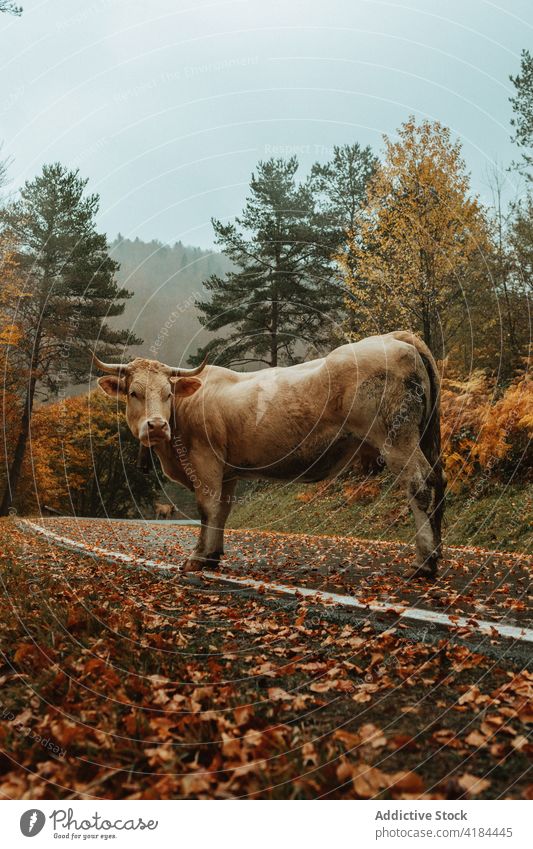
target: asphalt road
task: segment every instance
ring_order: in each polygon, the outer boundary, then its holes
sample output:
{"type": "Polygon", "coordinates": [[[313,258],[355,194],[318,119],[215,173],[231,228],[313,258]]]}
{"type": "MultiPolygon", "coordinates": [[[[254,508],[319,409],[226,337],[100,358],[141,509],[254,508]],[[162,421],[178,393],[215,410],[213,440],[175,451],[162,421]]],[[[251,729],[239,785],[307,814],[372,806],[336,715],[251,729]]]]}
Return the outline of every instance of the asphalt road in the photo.
{"type": "MultiPolygon", "coordinates": [[[[398,621],[400,612],[410,607],[428,614],[428,621],[414,621],[409,617],[402,619],[402,627],[410,631],[414,639],[435,643],[445,637],[468,645],[479,652],[526,666],[531,654],[531,641],[504,638],[496,633],[481,634],[479,623],[488,621],[513,628],[530,629],[533,624],[531,600],[531,578],[533,559],[511,553],[455,548],[447,549],[438,580],[434,584],[423,580],[405,580],[412,570],[413,551],[409,545],[343,537],[328,537],[260,532],[253,530],[229,530],[226,535],[226,554],[216,575],[209,578],[210,585],[215,579],[231,594],[271,596],[280,605],[280,595],[268,586],[277,583],[293,589],[292,597],[285,593],[284,604],[294,604],[299,597],[299,588],[354,598],[360,607],[348,607],[331,599],[316,606],[312,595],[308,602],[317,615],[335,620],[372,621],[375,626],[385,629],[398,621]],[[451,619],[447,627],[429,620],[433,612],[451,619]],[[228,578],[242,581],[240,585],[228,583],[228,578]]],[[[84,547],[117,554],[143,560],[162,562],[171,567],[179,566],[194,543],[198,532],[197,523],[177,521],[107,520],[69,518],[35,519],[40,527],[84,547]]],[[[183,579],[199,588],[208,582],[203,575],[197,574],[183,579]]]]}

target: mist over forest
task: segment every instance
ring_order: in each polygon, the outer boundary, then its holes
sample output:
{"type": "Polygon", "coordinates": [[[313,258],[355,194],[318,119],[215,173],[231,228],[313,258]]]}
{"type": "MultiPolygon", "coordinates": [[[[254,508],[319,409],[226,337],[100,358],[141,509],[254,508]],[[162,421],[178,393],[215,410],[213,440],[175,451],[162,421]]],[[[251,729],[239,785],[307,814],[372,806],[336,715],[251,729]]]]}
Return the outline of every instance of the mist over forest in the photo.
{"type": "Polygon", "coordinates": [[[128,348],[128,355],[154,358],[172,364],[182,363],[201,346],[205,345],[211,335],[200,324],[195,302],[205,297],[204,281],[214,274],[224,275],[231,267],[230,261],[220,253],[182,244],[167,245],[155,240],[148,242],[138,239],[130,240],[119,234],[111,244],[110,255],[121,265],[116,275],[118,283],[134,294],[125,303],[124,313],[110,320],[111,326],[122,329],[130,328],[143,341],[141,345],[128,348]]]}

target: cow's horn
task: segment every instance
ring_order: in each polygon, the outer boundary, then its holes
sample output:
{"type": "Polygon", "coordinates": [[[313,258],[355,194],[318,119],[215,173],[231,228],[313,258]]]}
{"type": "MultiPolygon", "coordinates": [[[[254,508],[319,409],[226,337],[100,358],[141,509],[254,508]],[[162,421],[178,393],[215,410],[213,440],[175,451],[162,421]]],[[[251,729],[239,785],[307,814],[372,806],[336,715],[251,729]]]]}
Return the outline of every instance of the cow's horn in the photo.
{"type": "Polygon", "coordinates": [[[171,376],[177,377],[186,376],[193,376],[199,374],[205,367],[207,363],[207,355],[200,365],[196,367],[191,369],[177,368],[171,367],[171,376]]]}
{"type": "Polygon", "coordinates": [[[98,359],[98,357],[93,353],[93,362],[94,366],[100,370],[110,374],[114,374],[118,375],[127,370],[128,366],[127,364],[115,364],[105,363],[98,359]]]}

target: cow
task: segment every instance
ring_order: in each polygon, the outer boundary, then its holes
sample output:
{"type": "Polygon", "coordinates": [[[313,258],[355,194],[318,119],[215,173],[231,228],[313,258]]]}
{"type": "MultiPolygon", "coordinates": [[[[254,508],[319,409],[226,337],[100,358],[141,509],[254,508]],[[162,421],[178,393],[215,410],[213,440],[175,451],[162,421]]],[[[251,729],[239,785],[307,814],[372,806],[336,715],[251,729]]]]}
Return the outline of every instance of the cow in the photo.
{"type": "Polygon", "coordinates": [[[166,503],[155,502],[154,507],[156,520],[163,519],[171,519],[174,514],[175,509],[174,505],[166,503]]]}
{"type": "Polygon", "coordinates": [[[441,525],[444,508],[445,478],[440,457],[440,382],[437,367],[429,348],[414,334],[401,330],[344,344],[323,357],[295,365],[241,373],[204,362],[194,369],[172,368],[156,360],[137,358],[127,364],[107,364],[94,357],[94,365],[107,375],[98,379],[99,387],[111,397],[125,399],[127,424],[142,446],[155,452],[165,475],[194,492],[201,521],[199,540],[183,566],[185,572],[216,566],[223,553],[224,527],[233,503],[238,480],[259,479],[316,482],[335,475],[350,466],[359,456],[368,464],[387,468],[404,483],[416,528],[416,567],[413,575],[434,579],[441,554],[441,525]]]}

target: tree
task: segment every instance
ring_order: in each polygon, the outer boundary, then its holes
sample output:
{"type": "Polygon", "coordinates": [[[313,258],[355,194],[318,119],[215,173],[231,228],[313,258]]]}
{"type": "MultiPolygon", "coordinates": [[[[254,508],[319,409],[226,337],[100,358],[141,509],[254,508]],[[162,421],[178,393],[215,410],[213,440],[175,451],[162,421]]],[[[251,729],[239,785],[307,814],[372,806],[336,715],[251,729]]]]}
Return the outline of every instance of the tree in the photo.
{"type": "Polygon", "coordinates": [[[0,231],[0,368],[2,383],[2,402],[0,406],[0,427],[2,435],[0,442],[0,480],[5,483],[5,470],[8,466],[10,457],[15,448],[17,430],[20,417],[20,398],[24,388],[24,378],[16,363],[7,354],[22,342],[22,329],[15,323],[13,315],[13,305],[18,302],[23,292],[24,284],[14,245],[10,242],[5,233],[0,231]]]}
{"type": "Polygon", "coordinates": [[[515,130],[515,134],[513,140],[522,151],[522,163],[516,166],[528,180],[532,180],[533,176],[529,171],[533,163],[533,57],[528,50],[523,50],[521,56],[521,69],[519,74],[514,77],[511,74],[510,79],[515,88],[515,96],[510,98],[515,117],[510,121],[515,130]]]}
{"type": "Polygon", "coordinates": [[[507,282],[507,290],[513,322],[514,344],[513,353],[515,357],[519,356],[526,357],[531,346],[533,321],[531,302],[533,291],[533,195],[529,194],[520,203],[514,206],[510,220],[508,234],[510,253],[510,271],[507,282]]]}
{"type": "Polygon", "coordinates": [[[324,164],[314,163],[311,172],[311,184],[318,202],[323,222],[323,230],[337,249],[345,240],[346,232],[353,230],[359,210],[365,199],[368,184],[378,165],[378,160],[369,146],[362,148],[357,142],[351,145],[334,146],[332,160],[324,164]]]}
{"type": "Polygon", "coordinates": [[[352,296],[346,302],[352,313],[354,330],[358,333],[386,332],[399,327],[411,328],[420,334],[436,356],[442,356],[446,345],[465,319],[465,299],[480,297],[481,290],[488,285],[482,259],[490,250],[489,232],[483,211],[476,198],[471,197],[469,180],[461,154],[460,143],[451,141],[449,130],[437,122],[424,121],[419,127],[412,118],[401,126],[396,142],[385,136],[386,156],[368,185],[366,202],[356,217],[356,224],[348,239],[347,248],[338,257],[344,281],[352,296]]]}
{"type": "Polygon", "coordinates": [[[488,184],[492,192],[493,202],[488,211],[488,218],[491,231],[492,253],[489,258],[488,269],[492,282],[494,298],[485,307],[485,316],[479,320],[473,316],[476,332],[485,336],[485,344],[476,351],[478,365],[486,366],[485,358],[489,355],[492,371],[497,372],[500,381],[507,381],[523,364],[522,359],[527,353],[527,347],[531,334],[531,308],[530,303],[533,268],[533,227],[530,220],[533,210],[533,199],[527,198],[504,204],[505,191],[508,180],[503,168],[493,165],[488,174],[488,184]],[[492,306],[492,315],[488,312],[492,306]]]}
{"type": "Polygon", "coordinates": [[[82,179],[77,171],[70,171],[58,163],[44,166],[41,174],[24,185],[18,200],[8,206],[2,214],[4,233],[17,247],[17,261],[23,276],[23,290],[19,299],[13,305],[13,322],[21,331],[19,342],[8,349],[8,359],[23,374],[25,386],[15,447],[0,508],[0,516],[8,511],[16,492],[30,428],[31,417],[38,385],[53,397],[70,382],[78,383],[88,378],[90,366],[90,351],[97,339],[106,346],[107,355],[117,353],[127,344],[140,343],[126,331],[112,331],[102,319],[121,314],[130,292],[118,287],[113,277],[118,265],[108,256],[105,236],[96,232],[95,221],[99,200],[97,195],[85,195],[87,180],[82,179]]]}
{"type": "MultiPolygon", "coordinates": [[[[4,186],[7,181],[7,177],[8,161],[4,159],[5,160],[0,160],[0,190],[4,186]]],[[[1,150],[1,145],[0,148],[1,150]]]]}
{"type": "Polygon", "coordinates": [[[228,225],[213,219],[216,241],[236,268],[223,278],[213,274],[204,285],[212,294],[211,300],[197,302],[203,324],[212,331],[229,328],[228,336],[215,338],[199,351],[193,361],[198,362],[206,355],[224,365],[258,362],[271,366],[294,361],[298,345],[315,350],[328,340],[328,327],[323,315],[325,310],[337,318],[343,304],[340,292],[331,288],[329,264],[332,245],[323,241],[311,186],[308,181],[301,184],[296,181],[297,161],[295,157],[288,160],[276,159],[260,162],[250,184],[250,195],[241,216],[228,225]]]}
{"type": "Polygon", "coordinates": [[[113,404],[99,391],[91,393],[44,405],[35,411],[32,423],[31,451],[27,451],[23,466],[20,506],[24,511],[41,510],[46,506],[64,512],[82,516],[129,516],[133,510],[151,505],[158,490],[156,470],[147,475],[137,468],[138,442],[132,435],[126,422],[124,409],[113,404]],[[117,451],[117,437],[121,449],[117,451]]]}
{"type": "Polygon", "coordinates": [[[9,0],[0,0],[0,13],[7,13],[12,14],[18,16],[22,14],[23,8],[17,5],[9,0]]]}

